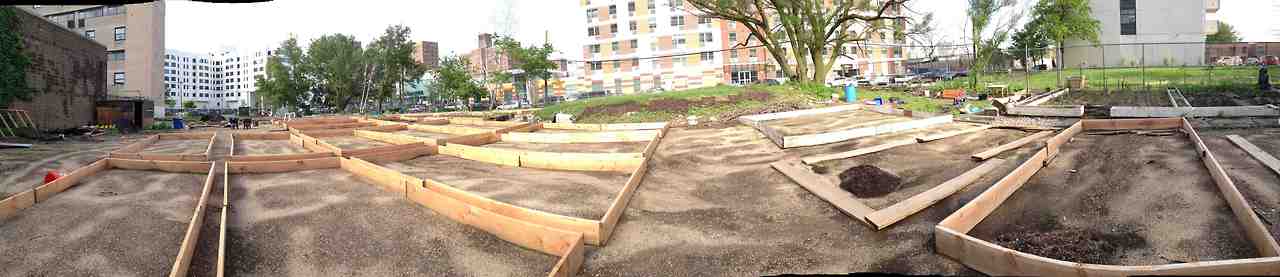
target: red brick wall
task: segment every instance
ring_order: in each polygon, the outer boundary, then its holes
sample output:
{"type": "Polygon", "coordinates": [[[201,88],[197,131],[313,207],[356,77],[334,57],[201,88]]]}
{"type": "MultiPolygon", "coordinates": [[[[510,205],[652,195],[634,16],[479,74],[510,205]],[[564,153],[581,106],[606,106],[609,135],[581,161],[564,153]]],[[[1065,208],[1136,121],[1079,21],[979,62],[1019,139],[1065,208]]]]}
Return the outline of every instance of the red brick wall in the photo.
{"type": "Polygon", "coordinates": [[[27,85],[34,90],[32,97],[29,101],[21,101],[9,104],[9,108],[27,110],[37,126],[43,129],[70,128],[93,123],[95,117],[94,102],[107,95],[106,47],[27,12],[15,8],[20,27],[19,32],[25,45],[24,52],[31,62],[27,69],[27,85]]]}

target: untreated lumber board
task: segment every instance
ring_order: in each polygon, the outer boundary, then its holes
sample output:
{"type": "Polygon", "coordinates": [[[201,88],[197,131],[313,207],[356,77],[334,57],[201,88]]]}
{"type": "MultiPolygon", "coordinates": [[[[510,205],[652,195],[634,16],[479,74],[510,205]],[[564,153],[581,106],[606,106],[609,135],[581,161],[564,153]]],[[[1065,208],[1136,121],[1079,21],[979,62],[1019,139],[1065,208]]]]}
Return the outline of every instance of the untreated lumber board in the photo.
{"type": "Polygon", "coordinates": [[[1021,147],[1025,145],[1045,137],[1051,136],[1054,132],[1052,131],[1041,131],[1006,144],[971,155],[971,158],[975,160],[987,160],[1004,152],[1021,147]]]}
{"type": "Polygon", "coordinates": [[[337,156],[333,153],[329,152],[325,152],[321,153],[311,153],[289,154],[256,155],[227,156],[227,161],[247,162],[256,161],[277,161],[292,160],[315,159],[319,158],[332,157],[337,156]]]}
{"type": "Polygon", "coordinates": [[[433,145],[426,145],[420,144],[413,148],[403,149],[393,149],[385,151],[365,153],[357,155],[351,155],[348,157],[359,158],[371,162],[381,163],[402,161],[409,160],[426,155],[435,154],[438,147],[433,145]]]}
{"type": "Polygon", "coordinates": [[[192,140],[209,139],[214,137],[217,134],[213,132],[200,132],[198,133],[162,133],[157,135],[159,140],[192,140]]]}
{"type": "Polygon", "coordinates": [[[313,117],[311,118],[301,118],[289,120],[285,122],[286,125],[291,124],[299,124],[303,125],[310,124],[327,124],[344,123],[348,123],[357,122],[357,119],[349,117],[313,117]]]}
{"type": "Polygon", "coordinates": [[[33,189],[35,202],[43,202],[54,195],[63,191],[77,184],[82,180],[100,172],[112,168],[107,159],[101,159],[90,164],[77,169],[68,174],[48,183],[43,184],[33,189]]]}
{"type": "Polygon", "coordinates": [[[287,125],[289,128],[302,131],[336,129],[346,129],[378,126],[378,124],[370,122],[356,122],[354,123],[334,123],[312,124],[295,124],[287,125]]]}
{"type": "Polygon", "coordinates": [[[36,190],[25,190],[9,196],[3,200],[0,200],[0,220],[5,220],[18,214],[22,210],[34,206],[36,202],[36,190]]]}
{"type": "Polygon", "coordinates": [[[108,156],[114,158],[137,160],[175,161],[207,161],[208,159],[207,154],[163,154],[141,153],[109,153],[108,156]]]}
{"type": "Polygon", "coordinates": [[[655,130],[642,130],[638,131],[609,131],[595,132],[573,133],[536,133],[514,132],[505,133],[500,135],[501,140],[511,142],[540,143],[604,143],[627,142],[647,142],[652,140],[659,135],[659,131],[655,130]]]}
{"type": "Polygon", "coordinates": [[[499,135],[493,132],[485,132],[481,133],[478,133],[467,135],[456,136],[437,141],[440,145],[455,144],[459,144],[472,146],[476,146],[493,143],[500,140],[499,135]]]}
{"type": "Polygon", "coordinates": [[[504,240],[526,248],[557,256],[567,254],[577,240],[579,242],[583,234],[561,230],[508,217],[469,205],[425,188],[421,184],[409,187],[408,194],[409,199],[455,221],[481,229],[504,240]]]}
{"type": "Polygon", "coordinates": [[[583,233],[587,243],[595,245],[603,245],[601,221],[565,216],[514,205],[471,193],[432,179],[424,179],[422,187],[471,206],[482,209],[511,218],[535,224],[572,232],[583,233]]]}
{"type": "Polygon", "coordinates": [[[112,158],[107,158],[108,163],[111,168],[127,169],[132,170],[151,170],[178,173],[202,173],[213,163],[209,162],[172,161],[142,160],[136,160],[112,158]]]}
{"type": "Polygon", "coordinates": [[[409,144],[418,144],[427,143],[436,144],[436,140],[400,134],[382,132],[361,130],[354,131],[355,136],[377,141],[400,145],[409,144]]]}
{"type": "Polygon", "coordinates": [[[571,247],[563,254],[562,254],[560,259],[552,270],[549,276],[554,277],[568,277],[575,276],[580,269],[584,261],[585,248],[583,244],[583,239],[580,235],[577,239],[570,243],[571,247]]]}
{"type": "Polygon", "coordinates": [[[1280,244],[1271,236],[1267,225],[1263,224],[1258,215],[1239,191],[1233,180],[1227,174],[1214,155],[1203,142],[1189,121],[1183,119],[1184,129],[1201,153],[1202,160],[1233,212],[1249,240],[1254,244],[1260,254],[1265,257],[1275,257],[1280,256],[1280,244]]]}
{"type": "Polygon", "coordinates": [[[783,160],[771,164],[772,167],[776,169],[801,186],[815,195],[831,204],[842,212],[864,223],[868,223],[866,220],[866,216],[876,211],[854,198],[852,194],[842,190],[834,183],[820,175],[814,173],[796,160],[783,160]]]}
{"type": "Polygon", "coordinates": [[[200,232],[203,226],[205,210],[214,181],[216,165],[211,164],[195,208],[192,218],[189,223],[173,266],[169,275],[171,277],[180,277],[187,276],[191,261],[197,245],[199,241],[200,232]]]}
{"type": "Polygon", "coordinates": [[[1115,106],[1110,109],[1110,117],[1135,118],[1189,117],[1271,117],[1280,116],[1280,109],[1275,109],[1268,106],[1232,106],[1210,107],[1144,107],[1122,106],[1115,106]]]}
{"type": "Polygon", "coordinates": [[[954,131],[924,136],[922,137],[917,137],[916,140],[919,143],[924,143],[943,139],[959,135],[971,133],[986,130],[992,128],[992,126],[988,125],[981,126],[954,131]]]}
{"type": "Polygon", "coordinates": [[[512,153],[519,156],[519,167],[546,169],[580,171],[606,171],[629,172],[640,166],[645,160],[643,153],[567,153],[524,151],[512,151],[512,153]]]}
{"type": "Polygon", "coordinates": [[[1060,117],[1082,117],[1084,113],[1084,106],[1080,105],[1060,107],[1038,106],[1030,106],[1010,105],[1006,107],[1005,113],[1014,115],[1033,116],[1060,117]]]}
{"type": "Polygon", "coordinates": [[[132,143],[116,150],[110,153],[138,153],[147,146],[159,140],[159,136],[153,135],[132,143]]]}
{"type": "Polygon", "coordinates": [[[901,146],[909,145],[918,143],[916,139],[903,139],[884,143],[879,145],[863,148],[856,149],[851,151],[813,156],[802,158],[802,162],[805,164],[812,165],[825,161],[849,158],[877,152],[901,146]]]}
{"type": "Polygon", "coordinates": [[[336,168],[340,167],[339,157],[327,157],[323,158],[296,160],[260,161],[237,162],[237,161],[228,162],[226,170],[232,173],[275,173],[332,168],[336,168]]]}
{"type": "Polygon", "coordinates": [[[1082,125],[1085,130],[1141,130],[1164,129],[1176,129],[1181,128],[1181,118],[1153,118],[1149,119],[1089,119],[1081,120],[1082,125]]]}
{"type": "Polygon", "coordinates": [[[982,193],[979,197],[974,199],[939,223],[940,226],[961,232],[967,232],[988,216],[992,212],[1044,166],[1044,162],[1048,156],[1048,151],[1042,148],[1009,174],[998,181],[982,193]]]}
{"type": "Polygon", "coordinates": [[[648,169],[648,165],[650,160],[646,158],[640,166],[636,167],[629,177],[626,184],[614,199],[610,205],[601,221],[601,225],[603,229],[602,237],[598,245],[604,245],[611,237],[612,233],[621,217],[625,213],[630,201],[638,187],[643,181],[648,169]]]}
{"type": "Polygon", "coordinates": [[[1280,160],[1258,147],[1239,135],[1228,135],[1226,138],[1239,147],[1275,173],[1280,174],[1280,160]]]}
{"type": "Polygon", "coordinates": [[[439,133],[457,135],[466,135],[482,133],[489,133],[494,131],[492,129],[463,126],[449,125],[431,125],[409,124],[406,129],[421,131],[439,133]]]}
{"type": "Polygon", "coordinates": [[[518,151],[472,146],[460,144],[448,144],[439,147],[439,153],[445,155],[471,160],[509,166],[516,167],[520,167],[520,155],[518,151]]]}
{"type": "Polygon", "coordinates": [[[223,191],[220,216],[219,231],[217,245],[217,252],[215,273],[217,277],[225,277],[226,243],[227,237],[228,215],[230,207],[229,203],[231,198],[229,180],[229,170],[227,170],[229,163],[224,162],[224,170],[222,171],[223,191]]]}
{"type": "Polygon", "coordinates": [[[876,229],[883,229],[914,214],[927,208],[963,189],[991,171],[1005,161],[1001,159],[991,159],[964,173],[926,191],[894,204],[886,208],[870,213],[865,221],[869,223],[876,229]]]}
{"type": "Polygon", "coordinates": [[[782,148],[788,148],[826,144],[850,140],[853,139],[897,132],[928,127],[952,122],[953,118],[951,115],[947,115],[916,120],[851,129],[834,131],[825,133],[793,136],[784,136],[782,148]]]}
{"type": "Polygon", "coordinates": [[[1016,105],[1035,106],[1039,106],[1043,104],[1053,100],[1068,92],[1070,90],[1063,88],[1065,89],[1060,89],[1054,92],[1048,93],[1037,98],[1036,98],[1016,105]]]}
{"type": "Polygon", "coordinates": [[[797,117],[849,111],[862,109],[862,105],[853,104],[849,105],[842,105],[823,108],[801,110],[784,112],[763,114],[743,116],[739,117],[739,121],[765,121],[797,117]]]}
{"type": "Polygon", "coordinates": [[[238,133],[233,133],[232,137],[242,140],[287,140],[291,137],[289,132],[264,132],[260,133],[240,132],[238,133]]]}
{"type": "Polygon", "coordinates": [[[424,143],[419,143],[415,144],[388,145],[349,150],[345,150],[338,152],[343,156],[355,156],[373,153],[378,153],[392,151],[400,151],[424,147],[428,146],[424,143]]]}
{"type": "Polygon", "coordinates": [[[401,173],[375,165],[367,161],[357,158],[339,158],[341,169],[370,181],[378,187],[389,192],[396,193],[407,198],[407,187],[412,186],[420,186],[422,182],[415,178],[406,178],[407,176],[401,173]],[[411,184],[409,182],[416,182],[411,184]]]}

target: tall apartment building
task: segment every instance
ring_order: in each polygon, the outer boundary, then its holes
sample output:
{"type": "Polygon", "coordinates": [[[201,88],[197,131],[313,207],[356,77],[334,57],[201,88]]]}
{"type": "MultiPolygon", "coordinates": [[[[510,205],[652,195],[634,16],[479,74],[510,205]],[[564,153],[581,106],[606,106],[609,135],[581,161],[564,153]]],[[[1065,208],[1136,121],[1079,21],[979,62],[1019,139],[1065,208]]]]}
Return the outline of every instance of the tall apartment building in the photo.
{"type": "Polygon", "coordinates": [[[183,108],[185,102],[192,102],[197,109],[236,109],[242,107],[254,107],[258,102],[252,93],[256,90],[255,77],[265,75],[266,62],[273,52],[267,49],[248,52],[242,52],[234,50],[225,50],[209,53],[190,53],[171,49],[166,51],[164,62],[164,81],[169,90],[168,95],[170,108],[183,108]]]}
{"type": "Polygon", "coordinates": [[[154,117],[164,117],[164,102],[165,86],[162,78],[164,47],[164,18],[165,14],[164,1],[155,1],[147,3],[122,5],[28,5],[21,8],[106,46],[107,66],[108,96],[118,98],[142,98],[154,102],[154,117]]]}
{"type": "Polygon", "coordinates": [[[425,65],[428,69],[434,69],[439,68],[439,50],[437,42],[427,41],[419,41],[414,43],[414,49],[412,54],[413,58],[417,63],[425,65]]]}

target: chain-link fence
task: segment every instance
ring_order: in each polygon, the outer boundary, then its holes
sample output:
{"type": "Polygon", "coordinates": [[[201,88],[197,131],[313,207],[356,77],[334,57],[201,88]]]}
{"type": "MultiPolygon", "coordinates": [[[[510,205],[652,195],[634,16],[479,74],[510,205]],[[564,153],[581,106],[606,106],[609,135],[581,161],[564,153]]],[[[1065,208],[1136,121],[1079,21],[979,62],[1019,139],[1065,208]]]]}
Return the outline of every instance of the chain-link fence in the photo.
{"type": "Polygon", "coordinates": [[[1260,71],[1265,67],[1272,86],[1280,88],[1280,42],[1192,43],[1145,43],[1068,46],[1060,50],[1053,48],[1005,48],[994,51],[982,57],[986,64],[974,67],[976,56],[972,47],[965,45],[934,47],[917,47],[915,57],[908,67],[912,73],[943,79],[932,86],[937,89],[950,89],[959,88],[987,92],[998,89],[1017,91],[1041,92],[1069,86],[1092,92],[1154,92],[1163,93],[1170,88],[1176,88],[1186,93],[1221,93],[1244,94],[1261,92],[1259,84],[1260,71]]]}

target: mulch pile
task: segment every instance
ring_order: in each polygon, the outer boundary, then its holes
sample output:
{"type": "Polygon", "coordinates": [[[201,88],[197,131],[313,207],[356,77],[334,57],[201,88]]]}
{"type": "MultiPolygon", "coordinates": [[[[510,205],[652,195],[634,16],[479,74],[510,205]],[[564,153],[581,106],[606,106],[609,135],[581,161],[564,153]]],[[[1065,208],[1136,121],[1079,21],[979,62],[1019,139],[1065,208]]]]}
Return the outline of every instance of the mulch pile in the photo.
{"type": "Polygon", "coordinates": [[[871,165],[860,165],[844,171],[839,174],[840,182],[840,188],[851,193],[860,198],[868,198],[884,196],[901,188],[901,178],[891,173],[871,165]]]}
{"type": "Polygon", "coordinates": [[[746,101],[752,101],[765,102],[773,96],[769,93],[764,91],[748,91],[743,93],[721,97],[705,97],[690,99],[657,99],[651,100],[645,103],[631,102],[603,106],[587,107],[582,114],[582,118],[595,115],[621,115],[630,112],[642,111],[655,112],[668,112],[674,114],[686,114],[690,108],[709,107],[730,104],[746,101]]]}
{"type": "Polygon", "coordinates": [[[1127,232],[1111,234],[1106,234],[1096,231],[1077,228],[1064,228],[1042,232],[1009,232],[997,236],[995,243],[1023,252],[1040,256],[1064,261],[1097,264],[1114,264],[1117,257],[1123,250],[1146,245],[1145,240],[1136,234],[1127,232]]]}

